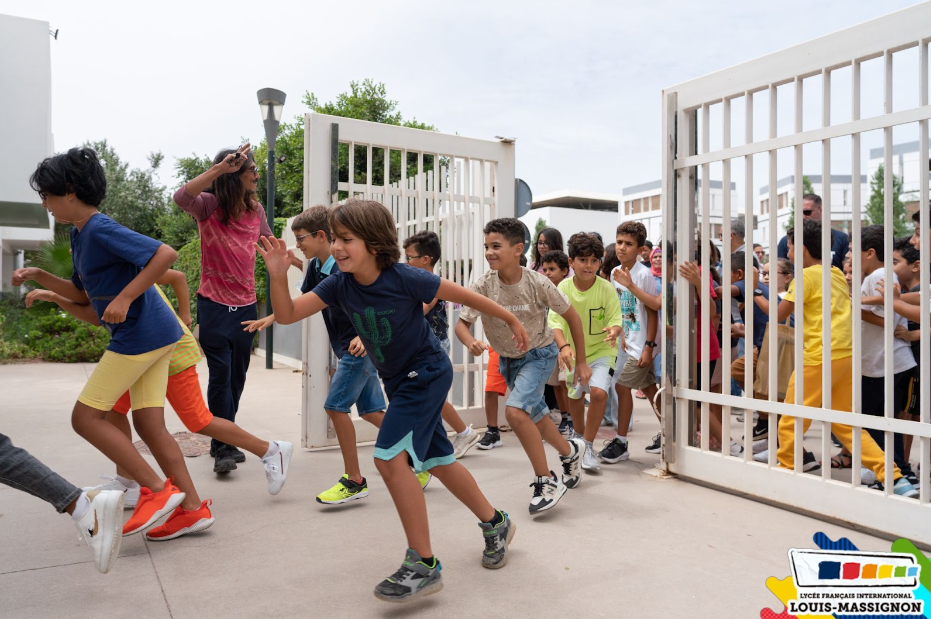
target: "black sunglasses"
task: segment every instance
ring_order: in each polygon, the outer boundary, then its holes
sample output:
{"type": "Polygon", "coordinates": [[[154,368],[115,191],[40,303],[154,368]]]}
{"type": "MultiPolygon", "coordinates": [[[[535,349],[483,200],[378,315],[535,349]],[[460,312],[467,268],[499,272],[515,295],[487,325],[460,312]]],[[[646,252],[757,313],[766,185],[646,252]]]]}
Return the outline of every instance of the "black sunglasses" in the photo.
{"type": "Polygon", "coordinates": [[[804,216],[811,216],[813,212],[813,210],[811,209],[803,209],[803,211],[802,211],[804,216]]]}

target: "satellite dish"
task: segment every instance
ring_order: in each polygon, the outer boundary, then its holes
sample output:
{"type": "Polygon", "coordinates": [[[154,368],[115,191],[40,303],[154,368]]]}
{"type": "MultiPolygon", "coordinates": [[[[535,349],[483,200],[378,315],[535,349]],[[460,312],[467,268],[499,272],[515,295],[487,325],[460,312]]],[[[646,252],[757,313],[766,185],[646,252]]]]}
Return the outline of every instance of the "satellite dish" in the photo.
{"type": "Polygon", "coordinates": [[[519,218],[526,214],[531,210],[532,204],[532,192],[528,184],[521,179],[515,179],[515,217],[519,218]]]}

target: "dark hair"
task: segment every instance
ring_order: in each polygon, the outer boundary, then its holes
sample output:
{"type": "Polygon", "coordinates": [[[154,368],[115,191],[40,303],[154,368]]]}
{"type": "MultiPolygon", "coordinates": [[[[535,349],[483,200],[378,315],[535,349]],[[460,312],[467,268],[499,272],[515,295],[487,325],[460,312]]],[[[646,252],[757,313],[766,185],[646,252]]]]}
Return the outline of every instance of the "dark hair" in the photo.
{"type": "Polygon", "coordinates": [[[544,254],[541,259],[541,266],[548,262],[556,263],[559,269],[567,271],[569,270],[569,260],[566,254],[561,250],[551,250],[544,254]]]}
{"type": "Polygon", "coordinates": [[[423,256],[429,257],[431,262],[431,266],[435,266],[441,256],[441,249],[439,237],[434,231],[421,231],[407,238],[403,243],[403,248],[406,249],[412,245],[414,245],[417,252],[423,256]]]}
{"type": "Polygon", "coordinates": [[[617,236],[622,234],[632,236],[637,239],[637,247],[640,248],[646,243],[647,232],[645,227],[642,223],[635,221],[626,221],[617,226],[616,232],[617,236]]]}
{"type": "Polygon", "coordinates": [[[99,207],[106,196],[107,180],[103,169],[94,150],[89,148],[71,148],[65,153],[61,153],[45,159],[39,163],[29,180],[31,188],[42,195],[63,196],[69,193],[74,193],[78,200],[90,206],[99,207]]]}
{"type": "Polygon", "coordinates": [[[759,243],[754,243],[752,247],[755,251],[756,248],[762,248],[762,245],[759,243]]]}
{"type": "MultiPolygon", "coordinates": [[[[240,177],[241,173],[255,163],[251,151],[246,157],[245,161],[237,172],[225,173],[218,177],[214,181],[205,191],[216,196],[220,209],[219,219],[224,225],[228,224],[229,219],[237,220],[246,212],[254,212],[258,210],[255,199],[255,193],[244,185],[240,177]]],[[[217,154],[213,161],[214,165],[221,163],[228,155],[235,153],[236,149],[224,149],[217,154]]]]}
{"type": "Polygon", "coordinates": [[[893,248],[901,254],[903,259],[909,264],[913,264],[920,259],[920,251],[910,244],[911,236],[906,236],[895,239],[893,248]]]}
{"type": "Polygon", "coordinates": [[[598,258],[600,261],[604,259],[604,247],[602,241],[598,237],[591,233],[580,232],[571,236],[568,242],[568,254],[570,259],[574,259],[577,257],[585,257],[592,256],[598,258]]]}
{"type": "Polygon", "coordinates": [[[617,257],[616,250],[616,243],[612,243],[605,248],[605,256],[600,271],[601,276],[606,279],[610,279],[610,275],[614,268],[620,265],[620,261],[617,257]]]}
{"type": "Polygon", "coordinates": [[[653,243],[649,240],[648,239],[644,241],[643,245],[647,247],[652,250],[653,248],[653,243]]]}
{"type": "Polygon", "coordinates": [[[493,233],[497,233],[503,236],[511,245],[515,245],[519,243],[524,243],[525,239],[525,227],[518,219],[512,218],[499,218],[489,221],[485,226],[483,232],[485,235],[493,233]]]}
{"type": "Polygon", "coordinates": [[[524,267],[528,266],[527,265],[527,260],[526,256],[522,253],[519,257],[519,266],[524,267]]]}
{"type": "MultiPolygon", "coordinates": [[[[742,250],[731,253],[731,272],[734,273],[745,268],[745,263],[746,255],[745,251],[742,250]]],[[[754,268],[761,269],[759,262],[754,254],[752,260],[754,268]]]]}
{"type": "MultiPolygon", "coordinates": [[[[802,224],[803,242],[804,249],[805,247],[814,260],[822,260],[821,222],[813,219],[805,219],[802,224]]],[[[787,239],[794,244],[794,235],[795,229],[793,227],[786,230],[787,239]]]]}
{"type": "Polygon", "coordinates": [[[820,207],[822,206],[822,199],[819,195],[812,193],[804,194],[802,198],[803,202],[806,200],[810,200],[814,202],[815,206],[820,207]]]}
{"type": "Polygon", "coordinates": [[[303,211],[295,217],[291,225],[292,232],[301,229],[315,235],[319,231],[324,231],[327,239],[332,240],[328,219],[329,213],[327,207],[320,205],[315,205],[303,211]]]}
{"type": "Polygon", "coordinates": [[[551,251],[556,250],[562,251],[564,246],[563,239],[561,233],[557,228],[547,227],[541,230],[535,237],[532,242],[532,254],[533,258],[532,269],[535,270],[541,266],[543,262],[537,244],[538,239],[542,235],[547,243],[551,251]]]}
{"type": "Polygon", "coordinates": [[[381,270],[388,269],[399,261],[400,257],[396,225],[390,211],[379,202],[368,200],[350,200],[342,204],[332,207],[329,212],[329,224],[332,233],[336,236],[338,227],[347,230],[362,240],[369,252],[375,256],[377,267],[381,270]]]}
{"type": "Polygon", "coordinates": [[[861,251],[865,252],[871,249],[874,250],[879,261],[884,261],[884,227],[881,225],[864,226],[861,230],[861,251]]]}

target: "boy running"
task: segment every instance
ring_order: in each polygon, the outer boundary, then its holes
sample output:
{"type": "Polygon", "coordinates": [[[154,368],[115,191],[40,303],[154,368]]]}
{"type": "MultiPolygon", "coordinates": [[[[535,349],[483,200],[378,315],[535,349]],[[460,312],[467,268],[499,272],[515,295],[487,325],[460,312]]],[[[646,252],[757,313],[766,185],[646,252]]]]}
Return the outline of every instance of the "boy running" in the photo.
{"type": "Polygon", "coordinates": [[[604,253],[603,243],[595,236],[587,233],[578,233],[569,238],[568,245],[570,263],[575,275],[559,283],[558,290],[567,296],[572,307],[581,318],[585,340],[586,360],[593,374],[587,384],[577,383],[572,374],[574,339],[568,333],[566,320],[554,312],[549,315],[548,326],[553,329],[556,343],[560,350],[559,364],[567,370],[569,405],[574,427],[581,433],[586,445],[581,465],[582,469],[594,472],[600,469],[592,445],[603,418],[608,399],[608,390],[613,387],[615,364],[617,357],[617,339],[622,331],[620,305],[612,284],[598,275],[604,253]],[[590,395],[590,404],[586,415],[584,404],[585,393],[590,395]]]}
{"type": "Polygon", "coordinates": [[[481,564],[490,570],[504,567],[515,527],[506,513],[491,506],[468,471],[456,461],[440,415],[452,383],[452,365],[423,316],[423,305],[437,298],[474,307],[506,323],[513,333],[517,350],[527,350],[528,334],[516,316],[481,296],[426,271],[399,264],[400,253],[396,225],[389,210],[377,201],[350,200],[329,210],[329,226],[333,236],[331,252],[340,270],[297,299],[291,299],[286,277],[294,256],[280,239],[262,238],[259,249],[270,274],[272,300],[279,323],[290,324],[330,307],[338,308],[351,318],[371,360],[384,382],[390,403],[376,440],[375,463],[390,492],[406,535],[408,546],[401,568],[374,588],[376,597],[389,602],[405,602],[442,590],[441,565],[432,552],[424,494],[408,463],[418,471],[430,470],[478,519],[486,542],[481,564]]]}
{"type": "Polygon", "coordinates": [[[581,439],[566,440],[549,417],[543,394],[546,381],[552,373],[559,353],[552,330],[545,321],[548,309],[564,316],[577,347],[577,381],[586,384],[592,374],[585,357],[585,342],[579,317],[564,295],[543,275],[519,266],[524,249],[524,227],[518,219],[501,217],[485,225],[485,254],[490,270],[471,286],[472,291],[493,301],[495,308],[502,307],[512,312],[533,336],[526,350],[521,349],[508,335],[506,324],[494,314],[477,306],[464,308],[456,327],[456,335],[476,357],[488,347],[470,333],[471,325],[481,316],[488,341],[499,354],[500,372],[511,392],[506,405],[506,417],[528,456],[534,471],[533,494],[529,508],[530,514],[538,514],[555,506],[569,488],[575,488],[580,483],[579,464],[586,445],[581,439]],[[549,468],[541,439],[556,449],[563,467],[562,480],[549,468]]]}

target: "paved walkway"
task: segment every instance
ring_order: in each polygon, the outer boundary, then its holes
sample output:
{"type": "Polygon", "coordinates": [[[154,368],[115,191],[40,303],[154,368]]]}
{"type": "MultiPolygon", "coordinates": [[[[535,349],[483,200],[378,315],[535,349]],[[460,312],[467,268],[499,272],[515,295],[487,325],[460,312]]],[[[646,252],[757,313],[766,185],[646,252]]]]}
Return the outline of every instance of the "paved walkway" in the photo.
{"type": "MultiPolygon", "coordinates": [[[[385,617],[420,616],[473,617],[758,617],[761,608],[778,604],[764,584],[768,576],[788,576],[786,553],[789,547],[812,548],[812,534],[822,530],[832,537],[848,536],[862,547],[883,548],[888,542],[765,505],[674,479],[663,480],[647,474],[659,461],[642,450],[658,426],[644,403],[637,401],[630,462],[605,467],[602,476],[586,475],[580,488],[569,492],[555,510],[534,520],[527,513],[531,472],[514,434],[504,434],[505,447],[488,452],[473,450],[463,459],[493,504],[509,511],[518,527],[507,567],[497,572],[480,568],[482,537],[473,517],[436,481],[426,490],[434,546],[445,567],[442,593],[401,608],[380,602],[371,594],[375,584],[398,567],[406,544],[388,493],[371,462],[373,447],[359,448],[372,493],[368,499],[339,508],[323,508],[313,498],[342,474],[339,452],[296,450],[287,486],[276,498],[267,495],[263,468],[253,455],[226,479],[214,476],[209,456],[186,461],[201,495],[213,499],[216,525],[202,534],[162,543],[147,542],[141,535],[124,540],[119,559],[109,575],[99,575],[69,519],[33,497],[0,485],[0,617],[129,618],[385,617]]],[[[79,364],[0,365],[0,428],[16,442],[78,485],[96,483],[97,475],[113,471],[103,456],[73,433],[69,421],[71,408],[92,366],[79,364]]],[[[263,359],[254,358],[238,421],[256,435],[299,442],[301,378],[289,368],[264,369],[263,359]]],[[[166,413],[171,432],[184,429],[173,413],[166,413]]],[[[206,366],[198,368],[206,386],[206,366]]]]}

